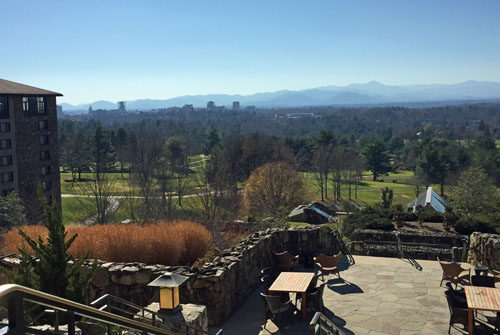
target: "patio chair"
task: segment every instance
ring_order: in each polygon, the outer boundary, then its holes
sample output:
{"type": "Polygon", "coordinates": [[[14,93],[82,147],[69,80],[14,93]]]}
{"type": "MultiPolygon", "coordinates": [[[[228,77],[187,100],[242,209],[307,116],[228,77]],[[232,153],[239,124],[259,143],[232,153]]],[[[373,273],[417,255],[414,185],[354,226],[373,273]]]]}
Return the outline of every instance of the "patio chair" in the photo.
{"type": "Polygon", "coordinates": [[[475,275],[471,276],[471,284],[474,286],[490,287],[493,288],[495,287],[495,278],[491,276],[479,275],[475,275]]]}
{"type": "Polygon", "coordinates": [[[279,253],[275,253],[275,257],[277,262],[277,267],[280,272],[285,271],[289,271],[298,266],[298,260],[299,256],[294,256],[287,251],[279,253]]]}
{"type": "Polygon", "coordinates": [[[323,280],[324,280],[324,275],[335,274],[340,278],[339,266],[339,262],[343,255],[340,251],[337,255],[333,256],[328,256],[321,253],[318,257],[314,257],[315,266],[319,270],[323,280]]]}
{"type": "Polygon", "coordinates": [[[492,270],[493,276],[494,274],[495,282],[495,283],[500,282],[500,271],[492,270]]]}
{"type": "Polygon", "coordinates": [[[488,316],[483,316],[487,319],[487,323],[493,325],[495,329],[495,333],[499,333],[500,329],[500,312],[497,312],[497,313],[496,317],[488,316]]]}
{"type": "MultiPolygon", "coordinates": [[[[315,274],[308,287],[306,291],[306,293],[311,293],[317,290],[317,284],[319,275],[317,275],[315,274]]],[[[302,297],[302,293],[295,293],[295,305],[297,305],[297,301],[301,299],[302,297]]]]}
{"type": "MultiPolygon", "coordinates": [[[[269,293],[269,289],[273,283],[274,281],[274,279],[270,276],[272,275],[266,275],[261,278],[261,281],[264,291],[263,293],[267,294],[269,293]]],[[[287,292],[280,292],[275,294],[277,296],[279,296],[281,301],[284,302],[288,301],[290,298],[289,293],[287,292]]]]}
{"type": "Polygon", "coordinates": [[[307,306],[306,307],[315,311],[323,312],[324,310],[323,297],[324,288],[326,284],[327,283],[323,283],[318,287],[314,291],[310,293],[306,293],[306,302],[307,306]]]}
{"type": "Polygon", "coordinates": [[[265,288],[265,293],[267,294],[269,289],[273,282],[273,281],[270,275],[265,275],[261,277],[261,283],[262,283],[264,290],[265,288]]]}
{"type": "Polygon", "coordinates": [[[267,267],[260,270],[261,277],[266,276],[264,275],[268,275],[272,276],[273,272],[272,268],[271,267],[267,267]]]}
{"type": "Polygon", "coordinates": [[[441,262],[438,257],[438,261],[442,268],[443,272],[442,281],[441,279],[440,286],[441,286],[443,281],[449,281],[455,284],[455,288],[457,285],[465,280],[470,283],[470,269],[465,269],[461,267],[459,263],[453,262],[441,262]]]}
{"type": "MultiPolygon", "coordinates": [[[[455,300],[453,295],[448,289],[445,293],[449,308],[450,312],[450,316],[449,329],[448,334],[450,334],[451,328],[454,324],[460,324],[464,326],[464,330],[468,328],[468,308],[459,307],[456,300],[455,300]]],[[[474,323],[474,317],[473,320],[474,323]]]]}
{"type": "Polygon", "coordinates": [[[281,301],[279,296],[269,295],[264,294],[260,292],[260,295],[263,300],[264,304],[266,308],[266,315],[265,317],[264,330],[268,319],[270,319],[278,325],[281,322],[283,315],[288,316],[288,317],[292,315],[293,309],[292,310],[293,305],[291,300],[284,302],[281,301]]]}
{"type": "Polygon", "coordinates": [[[453,296],[454,301],[454,305],[460,308],[468,308],[465,292],[463,288],[458,289],[454,289],[452,286],[451,282],[448,282],[444,285],[447,287],[447,291],[451,293],[448,293],[453,296]]]}
{"type": "Polygon", "coordinates": [[[316,290],[317,286],[318,279],[318,275],[315,274],[309,285],[307,289],[307,292],[312,292],[316,290]]]}

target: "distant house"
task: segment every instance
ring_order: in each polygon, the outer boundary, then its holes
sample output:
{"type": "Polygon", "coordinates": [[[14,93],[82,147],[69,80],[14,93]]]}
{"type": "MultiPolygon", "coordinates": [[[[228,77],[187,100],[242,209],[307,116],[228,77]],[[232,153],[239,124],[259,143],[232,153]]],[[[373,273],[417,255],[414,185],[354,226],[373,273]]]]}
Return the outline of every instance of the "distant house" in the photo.
{"type": "Polygon", "coordinates": [[[410,211],[415,212],[418,205],[422,206],[425,210],[432,211],[436,211],[440,213],[444,213],[446,211],[446,207],[450,207],[449,203],[433,190],[432,187],[428,187],[426,191],[421,194],[414,200],[407,205],[407,210],[410,211]]]}
{"type": "Polygon", "coordinates": [[[336,212],[332,210],[326,206],[318,202],[314,202],[309,205],[301,205],[295,208],[288,216],[288,221],[299,222],[307,222],[311,224],[319,224],[328,222],[332,219],[336,212]]]}

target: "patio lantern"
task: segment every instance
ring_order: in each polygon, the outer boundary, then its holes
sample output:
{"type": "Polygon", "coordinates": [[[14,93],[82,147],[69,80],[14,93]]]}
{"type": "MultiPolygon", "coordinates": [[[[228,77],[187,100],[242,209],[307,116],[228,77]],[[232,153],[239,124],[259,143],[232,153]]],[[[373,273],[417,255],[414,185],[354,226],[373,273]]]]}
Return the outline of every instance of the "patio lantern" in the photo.
{"type": "Polygon", "coordinates": [[[160,311],[169,312],[175,312],[179,304],[179,286],[189,278],[175,273],[170,272],[166,272],[148,284],[147,286],[160,287],[160,311]]]}

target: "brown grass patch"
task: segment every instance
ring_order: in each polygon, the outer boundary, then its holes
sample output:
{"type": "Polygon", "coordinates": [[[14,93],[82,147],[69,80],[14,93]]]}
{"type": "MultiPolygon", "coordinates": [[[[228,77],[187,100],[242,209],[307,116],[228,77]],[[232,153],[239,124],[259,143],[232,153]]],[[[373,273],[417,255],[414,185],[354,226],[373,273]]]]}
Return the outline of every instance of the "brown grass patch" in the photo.
{"type": "MultiPolygon", "coordinates": [[[[149,264],[160,264],[169,265],[190,264],[206,254],[211,242],[211,235],[206,228],[196,223],[188,221],[178,221],[170,223],[162,222],[146,225],[130,224],[124,225],[116,224],[89,226],[67,226],[68,238],[76,233],[78,236],[70,248],[70,252],[77,258],[84,257],[89,250],[89,257],[96,257],[100,260],[118,262],[141,262],[149,264]]],[[[1,250],[2,254],[18,253],[18,249],[25,244],[17,229],[13,229],[5,234],[1,250]]],[[[25,226],[21,229],[32,238],[37,239],[39,235],[45,240],[47,236],[47,229],[42,226],[25,226]]]]}

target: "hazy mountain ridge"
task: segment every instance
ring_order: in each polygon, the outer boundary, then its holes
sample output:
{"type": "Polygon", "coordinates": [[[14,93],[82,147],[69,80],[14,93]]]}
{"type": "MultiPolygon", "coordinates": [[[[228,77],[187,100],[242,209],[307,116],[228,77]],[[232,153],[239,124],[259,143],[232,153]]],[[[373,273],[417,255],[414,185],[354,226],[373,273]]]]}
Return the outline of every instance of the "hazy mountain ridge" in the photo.
{"type": "MultiPolygon", "coordinates": [[[[212,99],[218,107],[223,105],[230,107],[233,101],[239,101],[242,106],[254,105],[258,107],[294,107],[318,105],[351,105],[397,103],[463,100],[477,100],[500,99],[500,83],[484,81],[467,81],[455,84],[385,85],[375,81],[362,84],[357,83],[344,86],[337,86],[333,85],[296,91],[284,90],[273,92],[266,92],[247,95],[210,94],[206,95],[189,95],[176,97],[169,99],[142,99],[125,102],[128,110],[147,110],[192,104],[196,107],[206,107],[206,103],[212,99]]],[[[87,110],[91,104],[93,109],[116,109],[118,104],[108,101],[97,101],[90,104],[82,104],[74,106],[66,103],[60,104],[65,111],[87,110]]]]}

